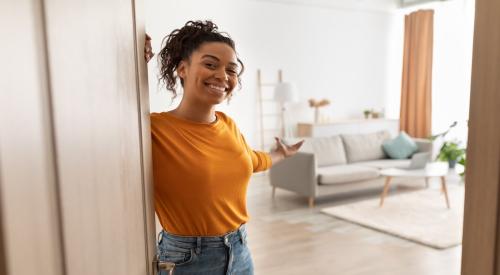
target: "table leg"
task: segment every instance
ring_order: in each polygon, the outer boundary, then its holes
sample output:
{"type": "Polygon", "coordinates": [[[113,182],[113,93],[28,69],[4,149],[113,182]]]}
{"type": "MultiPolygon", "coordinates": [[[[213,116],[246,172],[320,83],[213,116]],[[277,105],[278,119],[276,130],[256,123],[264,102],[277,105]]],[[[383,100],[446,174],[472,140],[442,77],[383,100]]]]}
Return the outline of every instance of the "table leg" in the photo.
{"type": "Polygon", "coordinates": [[[390,182],[392,178],[391,176],[387,176],[385,182],[384,188],[382,194],[381,193],[380,207],[384,206],[383,205],[385,196],[387,195],[390,184],[390,182]]]}
{"type": "Polygon", "coordinates": [[[314,197],[310,197],[309,196],[308,201],[309,208],[313,208],[314,206],[314,197]]]}
{"type": "Polygon", "coordinates": [[[429,178],[427,177],[425,177],[426,188],[430,187],[429,186],[429,178]]]}
{"type": "Polygon", "coordinates": [[[441,187],[444,194],[448,210],[450,207],[450,205],[448,195],[446,184],[446,181],[444,176],[440,177],[441,179],[441,187]]]}

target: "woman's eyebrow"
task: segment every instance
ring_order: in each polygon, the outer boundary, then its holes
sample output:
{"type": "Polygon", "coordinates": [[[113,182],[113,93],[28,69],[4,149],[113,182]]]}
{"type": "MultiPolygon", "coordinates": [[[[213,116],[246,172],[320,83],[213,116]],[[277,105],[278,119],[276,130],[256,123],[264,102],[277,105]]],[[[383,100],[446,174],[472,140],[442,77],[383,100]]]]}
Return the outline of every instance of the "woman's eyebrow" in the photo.
{"type": "MultiPolygon", "coordinates": [[[[201,57],[203,58],[209,58],[214,59],[219,62],[221,60],[217,57],[209,54],[206,54],[201,57]]],[[[234,62],[229,62],[229,65],[238,67],[238,64],[234,62]]]]}
{"type": "Polygon", "coordinates": [[[203,58],[211,58],[217,60],[215,61],[220,61],[220,59],[215,56],[207,54],[206,54],[201,57],[203,58]]]}

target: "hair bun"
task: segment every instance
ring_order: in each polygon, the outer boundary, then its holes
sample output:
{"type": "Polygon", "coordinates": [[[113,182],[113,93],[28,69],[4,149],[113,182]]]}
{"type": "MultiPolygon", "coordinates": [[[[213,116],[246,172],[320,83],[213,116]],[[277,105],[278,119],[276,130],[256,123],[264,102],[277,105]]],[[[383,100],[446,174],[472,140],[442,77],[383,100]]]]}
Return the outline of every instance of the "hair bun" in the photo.
{"type": "Polygon", "coordinates": [[[188,27],[199,29],[206,32],[213,32],[218,30],[218,26],[216,24],[209,20],[204,20],[206,21],[188,21],[184,26],[190,28],[188,27]]]}

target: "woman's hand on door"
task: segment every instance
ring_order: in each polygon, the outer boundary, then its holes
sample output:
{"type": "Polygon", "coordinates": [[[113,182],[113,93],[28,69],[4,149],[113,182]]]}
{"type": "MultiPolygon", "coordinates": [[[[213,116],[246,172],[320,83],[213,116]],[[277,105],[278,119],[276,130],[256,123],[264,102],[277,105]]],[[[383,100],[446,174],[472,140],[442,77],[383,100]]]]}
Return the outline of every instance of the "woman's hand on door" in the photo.
{"type": "Polygon", "coordinates": [[[151,41],[151,37],[147,34],[145,34],[146,37],[145,42],[144,53],[144,57],[147,64],[152,58],[155,54],[152,51],[151,41]]]}

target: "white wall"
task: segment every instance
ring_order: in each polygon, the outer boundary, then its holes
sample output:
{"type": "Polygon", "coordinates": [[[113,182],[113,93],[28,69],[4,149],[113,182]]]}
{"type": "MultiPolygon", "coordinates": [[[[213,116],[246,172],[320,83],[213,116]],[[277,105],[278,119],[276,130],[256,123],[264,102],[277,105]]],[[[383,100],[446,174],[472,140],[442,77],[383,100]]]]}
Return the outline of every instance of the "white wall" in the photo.
{"type": "Polygon", "coordinates": [[[440,132],[446,129],[455,120],[459,122],[456,128],[446,138],[456,138],[462,141],[463,145],[466,146],[467,138],[467,123],[469,112],[472,59],[473,34],[474,18],[474,9],[475,1],[471,0],[465,0],[459,1],[455,0],[447,3],[436,9],[435,24],[434,58],[433,75],[433,109],[432,124],[433,132],[440,132]]]}
{"type": "MultiPolygon", "coordinates": [[[[239,0],[241,1],[220,0],[205,2],[189,0],[181,1],[171,1],[149,0],[147,4],[147,30],[153,38],[153,47],[155,52],[159,52],[161,39],[172,30],[181,26],[189,19],[211,19],[218,24],[221,30],[226,31],[234,38],[237,44],[237,50],[247,69],[243,77],[243,88],[235,94],[230,105],[222,104],[219,109],[225,111],[234,118],[251,144],[258,145],[257,131],[258,121],[256,106],[256,70],[261,68],[264,81],[271,82],[276,80],[277,69],[283,69],[284,81],[294,81],[299,89],[301,99],[304,103],[294,107],[294,113],[300,116],[295,120],[312,120],[313,112],[305,102],[310,98],[329,98],[333,104],[323,111],[336,118],[351,117],[361,117],[363,108],[382,108],[384,104],[384,93],[387,88],[387,69],[386,62],[390,49],[390,38],[387,30],[391,24],[391,14],[382,12],[372,11],[339,10],[317,7],[239,0]]],[[[150,62],[149,68],[151,93],[151,111],[161,111],[173,108],[175,104],[169,105],[169,94],[164,90],[157,91],[157,67],[156,62],[150,62]]]]}
{"type": "MultiPolygon", "coordinates": [[[[385,109],[387,117],[395,118],[399,117],[399,101],[400,97],[404,14],[410,9],[387,12],[370,9],[362,10],[270,2],[245,0],[181,1],[147,0],[147,31],[153,38],[154,52],[159,52],[161,39],[175,28],[181,27],[187,20],[211,19],[234,38],[240,57],[246,65],[242,90],[237,91],[230,104],[221,104],[218,109],[226,112],[235,119],[250,144],[258,146],[258,131],[256,70],[262,69],[264,82],[275,82],[278,69],[283,69],[284,81],[293,81],[297,85],[302,103],[291,106],[294,121],[311,121],[314,113],[306,104],[308,98],[329,98],[333,103],[322,112],[335,119],[362,116],[362,110],[368,108],[385,109]]],[[[453,120],[464,120],[468,115],[468,95],[470,87],[471,25],[471,0],[455,0],[436,5],[435,26],[434,80],[433,132],[441,130],[453,120]],[[454,105],[448,106],[451,99],[454,105]]],[[[154,59],[149,65],[151,97],[151,110],[157,112],[174,108],[177,103],[170,104],[170,94],[163,89],[157,90],[157,65],[154,59]]]]}

